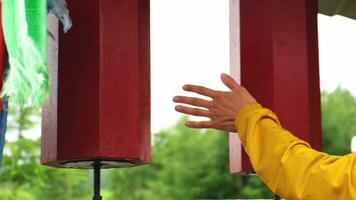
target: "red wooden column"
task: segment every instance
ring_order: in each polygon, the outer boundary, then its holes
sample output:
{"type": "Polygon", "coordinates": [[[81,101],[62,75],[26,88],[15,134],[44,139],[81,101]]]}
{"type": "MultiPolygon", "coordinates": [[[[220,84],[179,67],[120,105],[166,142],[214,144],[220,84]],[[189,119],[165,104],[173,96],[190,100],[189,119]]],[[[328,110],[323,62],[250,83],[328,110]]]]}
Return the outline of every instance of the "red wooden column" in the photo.
{"type": "MultiPolygon", "coordinates": [[[[59,41],[58,48],[51,40],[49,50],[52,79],[52,93],[48,103],[43,110],[42,154],[41,159],[43,164],[58,167],[89,168],[96,161],[101,161],[104,167],[123,167],[147,163],[150,159],[150,24],[150,0],[67,0],[73,20],[74,26],[68,34],[59,34],[59,41]]],[[[56,33],[58,26],[52,18],[50,29],[56,33]]]]}
{"type": "MultiPolygon", "coordinates": [[[[317,150],[321,150],[321,122],[320,99],[318,53],[317,22],[317,0],[294,1],[274,0],[230,0],[231,20],[231,69],[234,77],[241,80],[241,84],[251,92],[262,105],[273,110],[278,116],[283,126],[302,139],[307,141],[317,150]]],[[[240,143],[235,134],[230,134],[230,171],[234,173],[249,172],[253,171],[248,159],[242,148],[240,143]]]]}

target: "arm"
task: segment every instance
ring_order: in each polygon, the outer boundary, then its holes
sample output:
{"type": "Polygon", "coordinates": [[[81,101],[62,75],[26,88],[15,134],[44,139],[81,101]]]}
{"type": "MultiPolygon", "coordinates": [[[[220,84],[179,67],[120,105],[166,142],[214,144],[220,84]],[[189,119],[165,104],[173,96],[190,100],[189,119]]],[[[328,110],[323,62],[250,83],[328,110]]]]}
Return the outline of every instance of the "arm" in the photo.
{"type": "Polygon", "coordinates": [[[250,158],[255,171],[274,192],[287,199],[356,199],[356,161],[356,154],[351,154],[344,156],[331,156],[311,149],[309,144],[295,137],[281,126],[275,114],[271,111],[262,107],[258,104],[251,104],[242,109],[239,113],[235,122],[236,131],[238,130],[241,141],[250,158]]]}
{"type": "Polygon", "coordinates": [[[230,90],[226,92],[213,90],[205,87],[193,85],[186,85],[182,88],[186,91],[196,93],[210,98],[212,100],[183,96],[177,96],[173,98],[174,102],[187,105],[177,105],[175,110],[185,114],[206,117],[210,119],[206,121],[190,121],[186,122],[186,126],[193,128],[213,128],[225,131],[234,132],[238,131],[241,141],[249,156],[256,172],[274,192],[285,198],[290,199],[335,200],[333,199],[347,200],[356,199],[356,154],[351,154],[344,156],[331,156],[311,149],[309,144],[295,137],[281,126],[276,116],[272,111],[262,108],[250,94],[247,90],[239,85],[228,75],[222,73],[221,80],[230,90]]]}

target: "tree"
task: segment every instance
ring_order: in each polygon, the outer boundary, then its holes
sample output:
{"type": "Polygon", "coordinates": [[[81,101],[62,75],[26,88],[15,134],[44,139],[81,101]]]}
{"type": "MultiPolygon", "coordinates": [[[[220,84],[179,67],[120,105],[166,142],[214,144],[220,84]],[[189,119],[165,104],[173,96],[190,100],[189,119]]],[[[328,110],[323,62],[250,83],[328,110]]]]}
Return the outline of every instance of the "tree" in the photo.
{"type": "Polygon", "coordinates": [[[23,137],[23,133],[26,129],[27,130],[31,129],[40,123],[40,113],[41,115],[40,109],[35,107],[29,106],[21,106],[17,104],[11,103],[10,102],[9,108],[8,127],[7,125],[8,132],[14,131],[19,137],[23,137]]]}
{"type": "Polygon", "coordinates": [[[226,198],[235,198],[239,196],[239,183],[238,178],[229,174],[228,165],[228,141],[227,134],[212,130],[206,130],[202,131],[184,128],[183,122],[187,119],[181,119],[175,127],[162,131],[155,135],[153,150],[153,160],[151,165],[129,169],[115,170],[110,173],[111,180],[110,184],[110,188],[113,192],[116,199],[133,199],[137,200],[142,199],[187,199],[226,198]]]}
{"type": "Polygon", "coordinates": [[[45,200],[49,199],[54,200],[62,200],[73,199],[75,200],[90,199],[91,189],[89,184],[90,180],[89,171],[70,170],[49,168],[41,165],[39,161],[40,155],[40,140],[32,137],[27,138],[23,135],[24,131],[32,129],[34,126],[39,125],[39,117],[40,113],[39,109],[32,107],[22,107],[12,104],[9,108],[9,134],[17,133],[18,137],[16,141],[6,143],[0,179],[0,199],[9,200],[45,200]]]}
{"type": "Polygon", "coordinates": [[[332,93],[324,92],[322,94],[322,121],[323,139],[323,143],[324,151],[330,154],[339,155],[344,155],[350,152],[350,143],[352,136],[356,136],[356,101],[349,91],[348,91],[339,87],[332,93]]]}
{"type": "Polygon", "coordinates": [[[5,147],[0,179],[1,187],[0,193],[1,199],[11,200],[16,199],[30,200],[35,199],[33,194],[29,189],[29,185],[36,183],[36,179],[40,174],[37,161],[39,157],[39,142],[29,139],[23,137],[23,131],[33,128],[36,124],[38,126],[39,110],[31,107],[23,107],[13,104],[9,106],[8,134],[18,133],[18,139],[13,142],[7,142],[5,147]]]}

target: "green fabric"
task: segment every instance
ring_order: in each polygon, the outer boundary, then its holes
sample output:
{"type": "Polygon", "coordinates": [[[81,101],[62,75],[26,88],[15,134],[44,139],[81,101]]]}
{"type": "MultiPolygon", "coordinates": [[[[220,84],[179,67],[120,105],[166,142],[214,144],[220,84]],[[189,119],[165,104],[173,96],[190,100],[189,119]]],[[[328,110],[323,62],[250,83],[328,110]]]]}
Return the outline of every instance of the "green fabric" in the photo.
{"type": "Polygon", "coordinates": [[[9,55],[10,70],[5,81],[4,87],[1,95],[7,97],[12,101],[14,101],[22,105],[25,104],[30,104],[38,106],[41,106],[48,94],[50,82],[48,69],[47,46],[47,0],[3,0],[3,11],[2,17],[5,40],[9,55]]]}

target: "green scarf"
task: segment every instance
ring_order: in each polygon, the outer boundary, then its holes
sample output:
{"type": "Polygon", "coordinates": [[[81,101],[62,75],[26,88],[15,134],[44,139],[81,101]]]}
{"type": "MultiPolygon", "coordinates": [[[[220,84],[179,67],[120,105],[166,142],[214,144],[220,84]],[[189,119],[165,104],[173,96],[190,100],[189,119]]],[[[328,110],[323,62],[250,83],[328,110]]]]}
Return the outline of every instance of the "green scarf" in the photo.
{"type": "Polygon", "coordinates": [[[46,98],[48,94],[50,86],[50,81],[48,69],[47,46],[47,0],[2,0],[3,7],[2,17],[3,23],[3,27],[6,45],[8,50],[10,69],[7,75],[2,92],[2,97],[8,97],[11,101],[15,101],[21,105],[27,104],[41,106],[46,98]]]}

